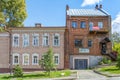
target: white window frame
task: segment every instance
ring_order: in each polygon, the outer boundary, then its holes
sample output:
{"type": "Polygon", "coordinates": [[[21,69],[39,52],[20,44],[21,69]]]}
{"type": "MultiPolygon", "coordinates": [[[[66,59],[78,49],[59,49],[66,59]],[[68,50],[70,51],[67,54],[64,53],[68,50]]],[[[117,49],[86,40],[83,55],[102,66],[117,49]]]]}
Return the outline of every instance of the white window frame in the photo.
{"type": "Polygon", "coordinates": [[[22,57],[24,58],[22,58],[23,60],[23,65],[29,65],[29,54],[28,53],[24,53],[22,57]],[[28,63],[25,63],[25,57],[23,56],[27,56],[28,58],[28,63]]]}
{"type": "Polygon", "coordinates": [[[13,53],[13,65],[18,65],[19,63],[19,54],[17,53],[13,53]],[[15,56],[18,56],[18,63],[14,63],[15,56]]]}
{"type": "Polygon", "coordinates": [[[35,34],[37,33],[33,34],[32,43],[33,46],[39,46],[39,39],[39,34],[35,34]],[[38,43],[38,44],[34,44],[34,42],[35,40],[35,43],[38,43]],[[34,38],[35,37],[37,38],[34,38]]]}
{"type": "Polygon", "coordinates": [[[19,47],[19,34],[13,34],[13,39],[12,43],[13,41],[13,46],[15,47],[19,47]],[[15,37],[18,37],[18,44],[15,43],[14,40],[15,37]]]}
{"type": "Polygon", "coordinates": [[[54,63],[55,65],[59,65],[60,63],[60,54],[56,53],[54,55],[54,63]],[[56,55],[58,58],[58,63],[56,63],[55,58],[56,55]]]}
{"type": "Polygon", "coordinates": [[[23,47],[25,47],[29,46],[29,34],[23,34],[23,43],[23,47]],[[27,39],[25,41],[25,37],[27,36],[27,39]],[[27,42],[27,45],[25,44],[24,43],[27,42]]]}
{"type": "Polygon", "coordinates": [[[53,35],[53,46],[60,46],[60,34],[56,33],[53,35]],[[58,38],[58,44],[55,44],[55,39],[56,35],[58,38]]]}
{"type": "Polygon", "coordinates": [[[103,22],[98,22],[98,26],[100,29],[103,28],[103,22]]]}
{"type": "Polygon", "coordinates": [[[44,33],[42,37],[42,45],[45,46],[49,46],[49,34],[48,33],[44,33]],[[48,44],[44,43],[47,42],[45,40],[47,39],[43,38],[47,36],[48,38],[48,44]]]}
{"type": "Polygon", "coordinates": [[[35,53],[32,55],[32,65],[39,65],[39,54],[35,53]],[[37,63],[34,63],[34,56],[37,56],[37,63]]]}

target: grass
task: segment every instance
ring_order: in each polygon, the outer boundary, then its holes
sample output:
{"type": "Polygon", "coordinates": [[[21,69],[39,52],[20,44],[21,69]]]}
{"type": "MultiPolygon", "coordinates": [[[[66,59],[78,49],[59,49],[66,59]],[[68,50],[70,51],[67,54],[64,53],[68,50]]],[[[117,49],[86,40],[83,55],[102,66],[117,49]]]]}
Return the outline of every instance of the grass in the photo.
{"type": "Polygon", "coordinates": [[[115,66],[107,66],[105,67],[97,69],[101,72],[106,72],[112,74],[120,74],[120,69],[119,69],[115,66]]]}
{"type": "Polygon", "coordinates": [[[14,80],[12,79],[17,80],[28,80],[32,79],[32,80],[36,79],[45,78],[56,78],[61,77],[70,76],[71,72],[68,70],[63,70],[61,71],[53,71],[51,72],[51,76],[50,77],[46,75],[45,76],[45,72],[37,72],[29,73],[25,73],[22,78],[14,78],[13,76],[9,76],[9,74],[0,74],[0,80],[14,80]],[[64,73],[64,75],[60,75],[63,73],[64,73]]]}

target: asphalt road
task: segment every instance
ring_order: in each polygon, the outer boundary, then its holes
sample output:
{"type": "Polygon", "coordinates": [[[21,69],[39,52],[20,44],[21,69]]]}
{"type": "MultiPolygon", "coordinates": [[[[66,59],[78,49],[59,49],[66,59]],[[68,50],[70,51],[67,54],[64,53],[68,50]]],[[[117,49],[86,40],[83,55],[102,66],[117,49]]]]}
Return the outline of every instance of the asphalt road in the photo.
{"type": "Polygon", "coordinates": [[[120,80],[120,77],[108,77],[98,74],[91,70],[78,70],[77,73],[78,71],[77,76],[77,80],[120,80]]]}

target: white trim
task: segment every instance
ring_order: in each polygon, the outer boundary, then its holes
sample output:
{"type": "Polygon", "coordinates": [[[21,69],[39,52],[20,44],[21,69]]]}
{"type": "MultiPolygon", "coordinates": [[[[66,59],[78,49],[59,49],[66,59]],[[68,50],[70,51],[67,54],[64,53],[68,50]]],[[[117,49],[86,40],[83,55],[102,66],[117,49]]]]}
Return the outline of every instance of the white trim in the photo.
{"type": "Polygon", "coordinates": [[[49,46],[49,34],[48,33],[44,33],[42,36],[42,46],[49,46]],[[48,38],[48,45],[44,44],[44,36],[47,36],[48,38]]]}
{"type": "Polygon", "coordinates": [[[23,65],[29,65],[29,54],[25,53],[22,55],[23,59],[22,57],[23,61],[23,65]],[[23,56],[27,56],[28,58],[28,63],[25,63],[25,58],[24,60],[25,57],[23,56]]]}
{"type": "Polygon", "coordinates": [[[13,65],[18,65],[19,63],[19,54],[17,53],[13,53],[13,65]],[[14,57],[17,56],[18,56],[18,63],[14,63],[14,57]]]}
{"type": "Polygon", "coordinates": [[[35,33],[33,34],[32,35],[32,45],[35,46],[39,46],[39,34],[35,33]],[[38,44],[36,45],[34,45],[34,36],[36,36],[38,40],[38,44]]]}
{"type": "Polygon", "coordinates": [[[29,38],[29,34],[25,34],[27,33],[23,34],[22,33],[23,41],[22,40],[23,47],[28,47],[29,45],[29,40],[30,42],[29,38]],[[26,42],[28,42],[27,46],[26,44],[25,46],[24,43],[25,38],[24,40],[25,36],[27,36],[27,38],[26,42]]]}
{"type": "Polygon", "coordinates": [[[0,37],[5,37],[10,35],[6,33],[0,33],[0,37]]]}
{"type": "Polygon", "coordinates": [[[60,46],[60,34],[59,33],[55,33],[53,36],[53,46],[60,46]],[[58,38],[58,45],[55,45],[54,40],[55,40],[54,37],[57,36],[58,38]]]}
{"type": "Polygon", "coordinates": [[[19,47],[19,34],[13,34],[12,37],[12,43],[13,47],[19,47]],[[14,37],[18,37],[18,44],[16,45],[14,41],[14,37]]]}
{"type": "Polygon", "coordinates": [[[60,63],[60,54],[56,53],[54,55],[54,61],[55,65],[59,65],[60,63]],[[59,57],[58,58],[58,63],[55,63],[55,56],[59,57]]]}
{"type": "Polygon", "coordinates": [[[39,54],[35,53],[33,54],[32,55],[32,65],[39,65],[39,58],[39,54]],[[34,56],[37,56],[37,61],[38,63],[34,63],[34,56]]]}

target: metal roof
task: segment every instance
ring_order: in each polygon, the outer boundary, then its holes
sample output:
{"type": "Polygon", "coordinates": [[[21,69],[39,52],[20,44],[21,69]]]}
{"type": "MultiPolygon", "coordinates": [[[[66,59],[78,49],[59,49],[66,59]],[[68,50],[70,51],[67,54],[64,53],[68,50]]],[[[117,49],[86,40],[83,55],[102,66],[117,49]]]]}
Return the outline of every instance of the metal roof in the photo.
{"type": "Polygon", "coordinates": [[[104,11],[105,10],[99,9],[70,9],[68,10],[67,11],[67,15],[74,16],[108,16],[109,14],[104,11]]]}

